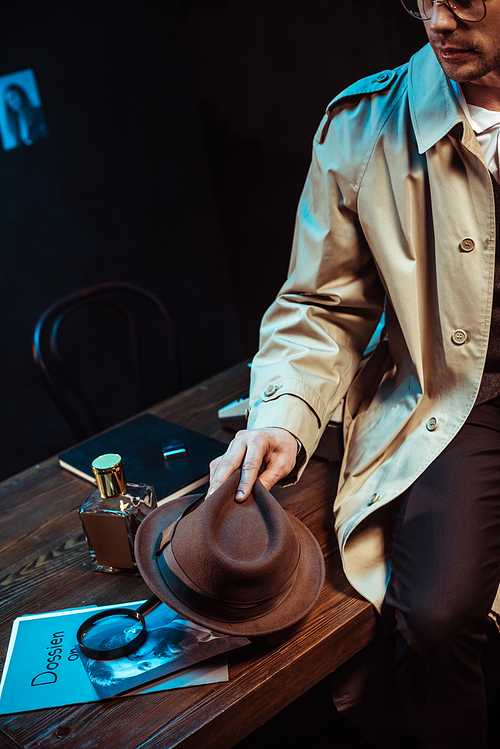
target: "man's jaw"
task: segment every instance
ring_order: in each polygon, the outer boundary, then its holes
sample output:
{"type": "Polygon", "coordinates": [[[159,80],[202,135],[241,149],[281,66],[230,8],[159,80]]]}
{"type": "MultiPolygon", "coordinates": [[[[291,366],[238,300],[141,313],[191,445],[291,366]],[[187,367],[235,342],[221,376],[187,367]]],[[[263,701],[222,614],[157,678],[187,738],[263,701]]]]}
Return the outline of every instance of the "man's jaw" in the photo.
{"type": "Polygon", "coordinates": [[[478,62],[480,65],[480,59],[478,56],[479,50],[472,45],[454,38],[438,37],[430,35],[429,40],[439,63],[448,77],[458,81],[465,81],[473,79],[482,74],[478,69],[478,62]]]}

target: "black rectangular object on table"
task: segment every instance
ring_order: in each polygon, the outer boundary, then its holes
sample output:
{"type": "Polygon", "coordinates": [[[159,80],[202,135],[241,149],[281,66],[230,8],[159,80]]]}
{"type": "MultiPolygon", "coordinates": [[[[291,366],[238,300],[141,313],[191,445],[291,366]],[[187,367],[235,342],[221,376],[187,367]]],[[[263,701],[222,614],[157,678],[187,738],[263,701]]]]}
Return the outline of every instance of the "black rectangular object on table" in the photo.
{"type": "Polygon", "coordinates": [[[187,494],[204,484],[208,479],[210,461],[221,455],[228,448],[224,443],[150,414],[143,414],[127,422],[95,436],[71,448],[59,456],[59,463],[61,467],[95,484],[91,463],[97,457],[106,453],[117,453],[122,457],[126,481],[133,483],[153,484],[158,501],[175,498],[187,494]],[[166,461],[163,455],[163,448],[171,442],[176,443],[181,442],[185,445],[187,456],[179,459],[166,461]]]}

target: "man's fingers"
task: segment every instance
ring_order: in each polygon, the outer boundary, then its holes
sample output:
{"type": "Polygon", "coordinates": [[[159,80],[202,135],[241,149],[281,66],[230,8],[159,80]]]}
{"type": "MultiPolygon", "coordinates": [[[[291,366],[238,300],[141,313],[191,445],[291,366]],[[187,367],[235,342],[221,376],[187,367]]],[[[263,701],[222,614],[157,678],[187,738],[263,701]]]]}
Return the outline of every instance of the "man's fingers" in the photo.
{"type": "Polygon", "coordinates": [[[233,440],[230,444],[225,454],[213,460],[210,464],[210,486],[206,496],[209,496],[227,480],[231,474],[240,467],[246,455],[246,446],[240,441],[233,440]]]}
{"type": "Polygon", "coordinates": [[[243,502],[250,494],[257,479],[262,461],[257,465],[253,460],[245,461],[241,468],[241,476],[237,491],[234,499],[238,502],[243,502]]]}
{"type": "Polygon", "coordinates": [[[295,464],[297,449],[297,443],[295,437],[284,429],[272,427],[260,430],[243,430],[238,432],[224,455],[214,460],[210,465],[210,486],[206,496],[209,496],[225,482],[234,471],[241,467],[241,477],[235,498],[239,502],[243,502],[249,496],[263,466],[265,469],[260,478],[265,488],[269,490],[278,481],[290,473],[295,464]]]}
{"type": "Polygon", "coordinates": [[[292,443],[291,449],[287,452],[281,453],[275,457],[275,459],[268,462],[266,469],[260,474],[259,479],[263,486],[268,490],[269,490],[282,478],[288,475],[294,468],[296,460],[296,446],[292,443]]]}
{"type": "Polygon", "coordinates": [[[241,465],[241,476],[238,488],[235,497],[236,502],[244,502],[249,496],[258,477],[263,462],[266,458],[270,450],[269,439],[263,436],[262,432],[248,430],[240,432],[236,435],[235,441],[239,441],[244,442],[246,449],[241,465]]]}
{"type": "Polygon", "coordinates": [[[262,462],[262,457],[259,451],[246,450],[243,454],[240,448],[232,451],[228,451],[225,455],[212,461],[210,468],[211,479],[210,480],[210,487],[206,497],[208,497],[225,482],[234,471],[241,467],[241,477],[236,495],[235,497],[236,501],[243,502],[250,494],[257,478],[262,462]]]}

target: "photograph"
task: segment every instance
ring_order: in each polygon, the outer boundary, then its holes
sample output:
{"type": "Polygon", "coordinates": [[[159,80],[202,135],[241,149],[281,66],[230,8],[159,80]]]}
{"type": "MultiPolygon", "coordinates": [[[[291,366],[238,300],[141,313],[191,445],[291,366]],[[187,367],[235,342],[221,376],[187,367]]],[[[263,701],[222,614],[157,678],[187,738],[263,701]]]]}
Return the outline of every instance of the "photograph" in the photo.
{"type": "MultiPolygon", "coordinates": [[[[181,618],[162,603],[158,608],[146,615],[147,636],[145,642],[136,650],[127,656],[109,660],[97,660],[91,659],[80,653],[87,674],[99,697],[104,698],[127,692],[169,674],[246,644],[249,642],[246,638],[230,636],[215,632],[181,618]]],[[[99,648],[104,649],[120,645],[128,639],[126,631],[111,634],[99,643],[99,648]]],[[[129,633],[131,638],[136,635],[133,624],[129,633]]]]}
{"type": "Polygon", "coordinates": [[[31,69],[26,69],[18,72],[0,77],[0,134],[4,150],[10,150],[25,145],[32,145],[34,141],[49,137],[35,75],[31,69]]]}

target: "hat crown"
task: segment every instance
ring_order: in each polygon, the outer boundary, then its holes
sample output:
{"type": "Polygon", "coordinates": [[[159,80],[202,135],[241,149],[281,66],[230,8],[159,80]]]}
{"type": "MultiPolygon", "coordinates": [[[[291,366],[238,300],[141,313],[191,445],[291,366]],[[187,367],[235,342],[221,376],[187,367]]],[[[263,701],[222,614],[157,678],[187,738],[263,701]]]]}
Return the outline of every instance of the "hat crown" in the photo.
{"type": "Polygon", "coordinates": [[[187,577],[199,588],[213,598],[229,601],[248,603],[264,600],[278,594],[294,575],[300,556],[300,546],[287,514],[272,495],[258,481],[251,496],[243,503],[234,502],[234,498],[240,475],[234,474],[229,480],[197,509],[180,520],[171,539],[172,552],[177,563],[187,577]]]}

